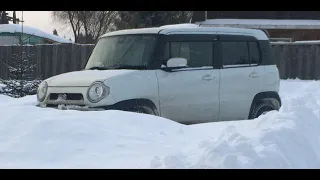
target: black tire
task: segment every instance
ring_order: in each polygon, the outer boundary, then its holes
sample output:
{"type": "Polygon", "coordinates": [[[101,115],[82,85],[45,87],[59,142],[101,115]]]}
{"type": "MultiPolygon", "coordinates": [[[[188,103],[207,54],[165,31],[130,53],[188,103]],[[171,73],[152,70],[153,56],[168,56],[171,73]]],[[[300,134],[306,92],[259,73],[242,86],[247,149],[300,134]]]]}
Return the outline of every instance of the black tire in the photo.
{"type": "Polygon", "coordinates": [[[153,108],[146,106],[142,106],[139,105],[135,106],[130,110],[131,112],[140,113],[144,114],[157,115],[157,114],[154,108],[153,108]]]}
{"type": "Polygon", "coordinates": [[[253,119],[257,118],[263,114],[268,112],[271,111],[276,110],[276,109],[272,104],[271,102],[267,101],[262,101],[258,103],[257,103],[254,107],[250,115],[249,119],[253,119]]]}

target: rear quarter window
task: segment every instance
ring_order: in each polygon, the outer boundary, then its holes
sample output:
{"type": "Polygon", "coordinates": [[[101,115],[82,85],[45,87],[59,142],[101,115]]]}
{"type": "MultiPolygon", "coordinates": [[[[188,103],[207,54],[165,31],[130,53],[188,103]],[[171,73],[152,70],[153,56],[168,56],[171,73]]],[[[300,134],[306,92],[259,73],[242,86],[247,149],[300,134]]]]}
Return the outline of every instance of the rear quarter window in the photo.
{"type": "Polygon", "coordinates": [[[250,59],[250,64],[255,65],[260,63],[260,53],[259,49],[258,44],[257,42],[248,42],[249,49],[250,59]]]}
{"type": "Polygon", "coordinates": [[[227,41],[225,42],[221,42],[221,47],[222,63],[223,67],[228,67],[247,66],[258,65],[260,62],[260,53],[259,49],[258,42],[254,41],[227,41]]]}
{"type": "Polygon", "coordinates": [[[225,67],[243,65],[248,65],[250,64],[248,48],[247,42],[243,41],[244,42],[233,42],[229,41],[231,42],[221,42],[222,60],[224,68],[225,67]]]}

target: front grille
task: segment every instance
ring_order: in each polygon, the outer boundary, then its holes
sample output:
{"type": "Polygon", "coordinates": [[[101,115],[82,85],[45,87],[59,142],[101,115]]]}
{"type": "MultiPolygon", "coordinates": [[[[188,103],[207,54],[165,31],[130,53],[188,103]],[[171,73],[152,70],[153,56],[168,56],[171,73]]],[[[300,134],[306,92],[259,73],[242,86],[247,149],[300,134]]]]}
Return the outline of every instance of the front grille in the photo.
{"type": "Polygon", "coordinates": [[[66,97],[65,101],[66,100],[83,100],[83,95],[80,93],[51,93],[49,97],[50,100],[57,100],[60,94],[61,95],[66,97]]]}

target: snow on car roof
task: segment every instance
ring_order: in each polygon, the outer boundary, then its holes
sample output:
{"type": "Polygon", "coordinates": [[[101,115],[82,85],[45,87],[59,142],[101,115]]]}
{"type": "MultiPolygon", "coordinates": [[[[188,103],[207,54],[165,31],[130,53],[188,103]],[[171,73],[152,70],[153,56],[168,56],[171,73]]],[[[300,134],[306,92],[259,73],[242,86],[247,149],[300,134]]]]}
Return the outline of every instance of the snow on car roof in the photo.
{"type": "Polygon", "coordinates": [[[255,37],[260,40],[267,40],[268,38],[266,34],[262,31],[260,30],[244,28],[222,27],[202,27],[196,24],[191,24],[185,23],[187,24],[180,24],[168,25],[157,27],[149,28],[129,29],[110,32],[103,35],[100,37],[112,36],[130,34],[155,34],[162,33],[160,34],[179,33],[183,32],[198,33],[211,33],[222,34],[220,33],[236,34],[251,35],[255,37]]]}
{"type": "MultiPolygon", "coordinates": [[[[29,34],[32,35],[49,39],[59,43],[73,43],[69,40],[52,34],[47,33],[35,28],[24,25],[23,27],[23,31],[25,34],[29,34]]],[[[17,24],[0,24],[0,33],[4,33],[5,32],[9,33],[20,32],[22,31],[22,29],[21,25],[17,24]]]]}
{"type": "Polygon", "coordinates": [[[182,24],[176,24],[168,25],[160,26],[160,28],[167,28],[165,29],[169,28],[171,29],[174,28],[198,28],[199,26],[200,25],[189,23],[186,23],[182,24]]]}

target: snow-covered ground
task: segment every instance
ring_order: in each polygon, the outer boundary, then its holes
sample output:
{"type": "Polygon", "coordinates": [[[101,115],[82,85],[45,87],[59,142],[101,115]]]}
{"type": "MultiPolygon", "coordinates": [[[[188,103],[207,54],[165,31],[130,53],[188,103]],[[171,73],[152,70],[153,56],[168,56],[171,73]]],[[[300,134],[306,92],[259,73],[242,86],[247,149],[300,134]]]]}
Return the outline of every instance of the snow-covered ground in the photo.
{"type": "Polygon", "coordinates": [[[36,97],[32,96],[16,99],[0,95],[0,168],[320,168],[320,85],[319,81],[286,80],[281,82],[281,94],[283,106],[279,112],[271,112],[255,120],[211,123],[185,126],[163,118],[117,111],[97,112],[64,111],[52,109],[41,109],[36,106],[36,97]]]}

